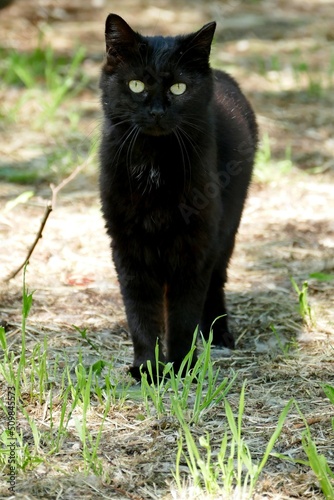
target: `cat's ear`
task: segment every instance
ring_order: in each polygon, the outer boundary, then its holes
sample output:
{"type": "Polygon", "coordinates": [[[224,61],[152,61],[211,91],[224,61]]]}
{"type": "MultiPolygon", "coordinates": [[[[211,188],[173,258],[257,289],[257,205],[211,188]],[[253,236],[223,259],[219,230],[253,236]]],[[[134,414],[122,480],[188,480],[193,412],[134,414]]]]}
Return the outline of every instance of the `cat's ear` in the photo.
{"type": "Polygon", "coordinates": [[[202,27],[200,30],[184,37],[182,45],[187,49],[184,52],[185,56],[190,60],[198,62],[202,61],[207,63],[209,59],[211,48],[211,46],[216,27],[216,22],[210,22],[202,27]]]}
{"type": "Polygon", "coordinates": [[[109,14],[106,20],[105,31],[105,35],[107,58],[115,62],[127,57],[130,52],[133,52],[140,42],[140,35],[133,31],[131,27],[119,16],[115,14],[109,14]]]}
{"type": "Polygon", "coordinates": [[[191,46],[198,49],[198,50],[202,51],[208,55],[210,54],[211,46],[216,27],[216,22],[210,22],[202,27],[201,29],[192,35],[191,46]]]}

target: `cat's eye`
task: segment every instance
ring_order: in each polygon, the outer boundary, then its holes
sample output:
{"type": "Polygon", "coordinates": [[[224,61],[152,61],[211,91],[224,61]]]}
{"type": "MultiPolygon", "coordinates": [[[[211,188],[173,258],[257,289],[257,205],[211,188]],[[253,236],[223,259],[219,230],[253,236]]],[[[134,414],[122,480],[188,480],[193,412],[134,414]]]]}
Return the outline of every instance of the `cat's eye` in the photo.
{"type": "Polygon", "coordinates": [[[145,85],[142,81],[138,80],[130,80],[128,84],[131,91],[135,93],[139,93],[143,92],[145,88],[145,85]]]}
{"type": "Polygon", "coordinates": [[[186,91],[186,87],[187,88],[185,83],[174,83],[170,88],[171,93],[174,95],[182,95],[186,91]]]}

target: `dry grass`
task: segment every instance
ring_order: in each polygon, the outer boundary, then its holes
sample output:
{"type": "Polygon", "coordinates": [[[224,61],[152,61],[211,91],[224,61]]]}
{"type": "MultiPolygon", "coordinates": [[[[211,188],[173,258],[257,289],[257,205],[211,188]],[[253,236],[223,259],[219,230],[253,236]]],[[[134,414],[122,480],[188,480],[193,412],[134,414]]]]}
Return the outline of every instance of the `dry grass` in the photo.
{"type": "MultiPolygon", "coordinates": [[[[292,171],[276,175],[274,161],[267,181],[255,182],[250,193],[229,275],[228,298],[238,348],[231,354],[211,353],[225,375],[238,371],[238,377],[227,399],[236,413],[243,380],[248,380],[244,421],[244,437],[255,459],[260,459],[285,404],[295,398],[309,425],[318,450],[325,455],[332,470],[334,465],[332,417],[333,407],[323,393],[322,384],[334,382],[334,355],[333,282],[321,282],[308,276],[314,272],[334,273],[333,135],[332,115],[333,93],[328,82],[328,70],[331,53],[330,4],[324,1],[230,2],[224,7],[218,2],[186,2],[181,6],[166,1],[155,6],[142,2],[125,1],[116,6],[108,1],[102,9],[78,8],[80,2],[37,2],[27,0],[1,12],[0,27],[8,46],[29,50],[36,45],[38,24],[44,15],[48,23],[47,37],[57,50],[70,50],[75,39],[88,47],[89,56],[86,63],[94,82],[74,103],[86,109],[80,125],[80,133],[90,135],[99,123],[96,77],[103,48],[103,20],[107,11],[115,11],[146,32],[176,33],[189,30],[215,17],[225,28],[219,28],[214,60],[230,68],[240,80],[258,112],[261,130],[270,134],[273,157],[283,159],[288,145],[292,147],[292,171]],[[299,285],[308,279],[310,303],[316,319],[315,325],[305,325],[298,314],[298,299],[290,281],[291,275],[299,285]],[[318,95],[308,92],[307,75],[303,73],[297,83],[291,69],[292,59],[308,60],[314,77],[324,84],[318,95]],[[281,69],[270,69],[263,74],[258,71],[260,58],[280,57],[281,69]],[[318,167],[318,174],[304,173],[309,167],[318,167]]],[[[36,290],[27,332],[28,352],[46,336],[48,340],[48,362],[51,369],[58,355],[60,366],[77,364],[79,348],[87,366],[100,358],[81,338],[72,325],[88,329],[89,337],[108,360],[114,356],[117,376],[125,378],[124,367],[132,360],[132,346],[126,332],[125,317],[116,275],[110,261],[109,241],[105,235],[99,208],[95,173],[79,175],[61,196],[29,265],[27,279],[30,289],[36,290]]],[[[32,499],[103,498],[138,499],[207,498],[189,483],[182,493],[176,492],[171,473],[174,469],[179,427],[175,417],[147,417],[143,403],[137,398],[112,405],[104,424],[99,453],[103,466],[103,475],[84,474],[82,450],[74,419],[82,416],[77,407],[69,424],[69,434],[59,453],[47,455],[48,448],[41,443],[39,454],[44,460],[41,464],[18,474],[16,498],[32,499]]],[[[33,186],[36,194],[30,201],[6,211],[6,203],[28,187],[3,182],[0,186],[1,279],[20,264],[38,228],[49,192],[45,184],[33,186]]],[[[311,468],[271,457],[257,487],[255,499],[324,499],[311,468]]],[[[0,158],[22,163],[56,142],[64,131],[54,129],[52,122],[42,130],[29,130],[29,119],[37,104],[27,102],[13,125],[1,129],[0,158]]],[[[19,276],[0,289],[1,320],[7,323],[7,339],[13,352],[20,354],[21,280],[19,276]]],[[[294,408],[289,414],[274,450],[295,459],[306,459],[300,442],[305,423],[294,408]]],[[[194,438],[209,432],[213,450],[219,447],[226,420],[223,404],[209,410],[192,430],[194,438]]],[[[31,397],[27,388],[25,408],[42,432],[50,430],[50,409],[47,403],[31,397]]],[[[93,398],[88,418],[91,434],[98,433],[104,408],[93,398]]],[[[22,90],[14,88],[8,94],[0,93],[4,110],[11,106],[22,90]]],[[[31,428],[20,414],[17,421],[27,443],[33,444],[31,428]]],[[[55,393],[51,409],[56,422],[60,418],[61,398],[55,393]]],[[[6,482],[0,477],[0,498],[8,497],[6,482]]],[[[1,393],[6,389],[0,380],[1,393]]]]}

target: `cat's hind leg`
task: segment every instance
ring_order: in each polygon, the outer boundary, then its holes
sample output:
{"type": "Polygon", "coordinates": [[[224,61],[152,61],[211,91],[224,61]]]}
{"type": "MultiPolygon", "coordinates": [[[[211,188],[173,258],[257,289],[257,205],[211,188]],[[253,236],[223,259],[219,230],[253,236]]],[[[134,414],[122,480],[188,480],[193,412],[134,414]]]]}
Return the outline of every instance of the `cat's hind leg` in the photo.
{"type": "Polygon", "coordinates": [[[209,287],[207,293],[202,316],[201,325],[201,330],[205,339],[209,338],[211,327],[213,331],[213,335],[212,344],[221,347],[227,347],[233,349],[235,346],[233,335],[230,331],[228,326],[227,311],[225,303],[225,298],[224,287],[226,280],[226,272],[221,272],[218,270],[213,270],[209,287]]]}

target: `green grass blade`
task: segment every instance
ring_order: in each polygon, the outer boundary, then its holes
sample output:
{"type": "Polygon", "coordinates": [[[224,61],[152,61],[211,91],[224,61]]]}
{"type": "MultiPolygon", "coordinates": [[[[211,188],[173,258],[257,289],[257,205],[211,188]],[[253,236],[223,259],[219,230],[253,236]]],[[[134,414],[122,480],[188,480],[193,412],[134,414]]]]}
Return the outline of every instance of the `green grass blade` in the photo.
{"type": "Polygon", "coordinates": [[[2,350],[5,351],[7,350],[7,341],[5,333],[5,331],[4,327],[0,327],[0,342],[2,350]]]}
{"type": "Polygon", "coordinates": [[[290,409],[294,402],[294,400],[290,400],[284,408],[281,413],[279,417],[277,426],[268,443],[264,454],[262,459],[258,467],[256,475],[256,482],[267,461],[276,442],[281,432],[286,419],[288,413],[290,409]]]}
{"type": "Polygon", "coordinates": [[[231,406],[227,400],[225,400],[225,412],[228,422],[229,427],[232,433],[233,437],[237,442],[238,439],[238,432],[236,423],[231,406]]]}
{"type": "Polygon", "coordinates": [[[308,457],[310,465],[318,480],[322,491],[324,494],[327,500],[334,500],[334,488],[331,479],[334,479],[334,474],[330,469],[327,462],[325,456],[318,453],[316,446],[311,437],[308,427],[302,437],[302,442],[303,448],[308,457]]]}
{"type": "Polygon", "coordinates": [[[315,272],[317,273],[312,273],[308,276],[311,278],[316,279],[319,281],[324,282],[328,282],[334,280],[334,274],[325,273],[319,272],[315,272]]]}
{"type": "Polygon", "coordinates": [[[332,386],[328,384],[327,384],[323,386],[323,389],[327,397],[334,406],[334,386],[332,386]]]}

